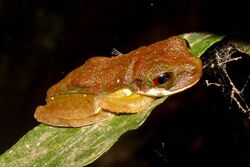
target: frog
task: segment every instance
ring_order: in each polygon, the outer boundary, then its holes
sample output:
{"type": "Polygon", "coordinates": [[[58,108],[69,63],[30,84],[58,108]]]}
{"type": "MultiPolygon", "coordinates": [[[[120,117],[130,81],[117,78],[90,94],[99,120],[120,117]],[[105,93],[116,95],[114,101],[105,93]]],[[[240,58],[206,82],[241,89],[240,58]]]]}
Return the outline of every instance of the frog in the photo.
{"type": "Polygon", "coordinates": [[[201,59],[192,55],[188,41],[179,36],[173,36],[164,40],[156,42],[146,46],[142,46],[126,54],[119,53],[118,55],[109,57],[101,56],[97,56],[86,60],[84,64],[70,72],[60,81],[47,90],[46,104],[37,107],[34,116],[37,121],[48,125],[62,127],[82,127],[101,122],[116,115],[123,114],[135,114],[144,110],[151,105],[155,99],[175,94],[183,91],[191,87],[197,83],[201,77],[202,73],[202,64],[201,59]]]}

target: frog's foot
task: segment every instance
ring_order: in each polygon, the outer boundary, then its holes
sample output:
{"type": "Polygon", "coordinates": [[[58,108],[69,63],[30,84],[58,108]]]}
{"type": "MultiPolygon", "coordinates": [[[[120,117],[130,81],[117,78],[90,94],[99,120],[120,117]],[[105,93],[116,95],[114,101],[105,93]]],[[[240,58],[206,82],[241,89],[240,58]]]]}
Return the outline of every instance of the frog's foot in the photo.
{"type": "Polygon", "coordinates": [[[79,127],[88,125],[99,122],[103,120],[113,116],[113,114],[111,113],[102,111],[100,107],[97,102],[97,96],[93,95],[85,94],[63,94],[65,95],[60,95],[52,97],[49,98],[46,105],[37,107],[34,117],[40,122],[51,125],[55,126],[70,127],[79,127]]]}
{"type": "Polygon", "coordinates": [[[141,111],[147,108],[151,103],[154,99],[153,97],[146,96],[135,93],[128,89],[122,89],[115,92],[109,94],[103,97],[100,101],[100,105],[103,110],[107,110],[114,113],[136,113],[141,111]]]}

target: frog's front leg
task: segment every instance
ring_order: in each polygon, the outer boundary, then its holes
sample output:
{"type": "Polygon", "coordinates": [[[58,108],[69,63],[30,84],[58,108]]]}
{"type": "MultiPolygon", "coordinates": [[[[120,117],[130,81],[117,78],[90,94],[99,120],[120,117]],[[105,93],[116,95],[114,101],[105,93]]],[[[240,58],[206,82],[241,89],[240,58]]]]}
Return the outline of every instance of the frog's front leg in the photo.
{"type": "Polygon", "coordinates": [[[135,93],[128,89],[121,89],[119,90],[114,92],[106,95],[101,98],[99,102],[100,103],[100,107],[104,110],[115,113],[136,113],[141,111],[147,108],[155,98],[138,94],[139,93],[135,93]]]}

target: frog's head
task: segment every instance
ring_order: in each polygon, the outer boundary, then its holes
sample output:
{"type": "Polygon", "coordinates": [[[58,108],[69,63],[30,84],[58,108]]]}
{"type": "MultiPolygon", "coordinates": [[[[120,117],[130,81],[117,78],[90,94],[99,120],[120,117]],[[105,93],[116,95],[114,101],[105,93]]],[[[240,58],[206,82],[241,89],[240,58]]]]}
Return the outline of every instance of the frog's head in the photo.
{"type": "MultiPolygon", "coordinates": [[[[132,88],[136,93],[152,96],[158,97],[171,95],[177,93],[193,86],[200,79],[202,72],[202,64],[199,58],[195,57],[191,54],[190,49],[186,40],[180,37],[172,37],[166,40],[158,42],[147,47],[149,48],[144,52],[140,59],[135,65],[135,78],[132,83],[132,88]]],[[[141,54],[139,48],[138,50],[138,54],[141,54]]]]}

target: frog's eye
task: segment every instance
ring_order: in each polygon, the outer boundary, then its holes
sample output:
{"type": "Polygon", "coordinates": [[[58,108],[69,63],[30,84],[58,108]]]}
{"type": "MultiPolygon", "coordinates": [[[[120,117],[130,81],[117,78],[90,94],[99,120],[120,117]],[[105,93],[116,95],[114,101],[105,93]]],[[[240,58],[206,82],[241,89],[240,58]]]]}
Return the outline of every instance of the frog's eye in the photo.
{"type": "Polygon", "coordinates": [[[166,72],[164,73],[163,73],[159,75],[155,78],[153,80],[154,85],[156,86],[164,84],[168,82],[169,82],[172,77],[172,73],[170,72],[166,72]]]}

